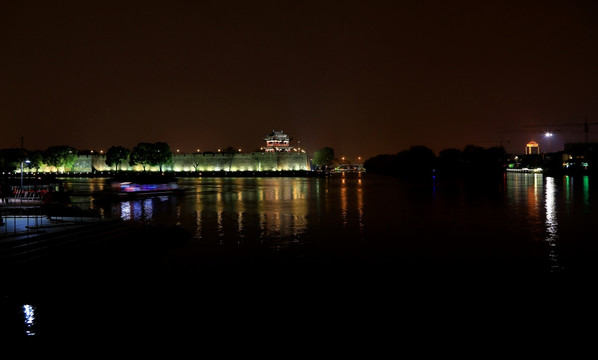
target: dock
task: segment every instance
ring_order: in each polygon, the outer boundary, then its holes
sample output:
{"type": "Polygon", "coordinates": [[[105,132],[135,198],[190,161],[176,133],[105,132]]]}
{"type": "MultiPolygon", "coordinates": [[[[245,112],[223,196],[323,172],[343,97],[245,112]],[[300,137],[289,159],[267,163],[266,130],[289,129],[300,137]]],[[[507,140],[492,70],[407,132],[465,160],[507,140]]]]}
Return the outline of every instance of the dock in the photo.
{"type": "Polygon", "coordinates": [[[539,173],[543,173],[543,169],[541,168],[506,168],[505,170],[506,172],[519,173],[535,173],[535,174],[539,173]]]}

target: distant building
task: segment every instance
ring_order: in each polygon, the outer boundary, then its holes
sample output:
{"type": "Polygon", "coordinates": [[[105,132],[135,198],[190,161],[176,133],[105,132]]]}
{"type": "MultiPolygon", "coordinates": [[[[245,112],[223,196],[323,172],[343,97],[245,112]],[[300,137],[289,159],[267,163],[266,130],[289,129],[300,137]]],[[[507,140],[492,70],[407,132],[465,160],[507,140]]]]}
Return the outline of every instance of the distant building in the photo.
{"type": "Polygon", "coordinates": [[[594,172],[598,170],[598,143],[591,143],[588,142],[584,143],[568,143],[564,145],[563,160],[563,165],[566,170],[589,170],[594,172]]]}
{"type": "Polygon", "coordinates": [[[533,140],[526,144],[525,154],[528,155],[536,154],[540,154],[539,144],[533,140]]]}
{"type": "Polygon", "coordinates": [[[287,135],[282,131],[274,131],[266,136],[264,139],[266,142],[266,146],[264,149],[265,152],[288,152],[292,151],[293,147],[289,143],[291,138],[287,135]]]}

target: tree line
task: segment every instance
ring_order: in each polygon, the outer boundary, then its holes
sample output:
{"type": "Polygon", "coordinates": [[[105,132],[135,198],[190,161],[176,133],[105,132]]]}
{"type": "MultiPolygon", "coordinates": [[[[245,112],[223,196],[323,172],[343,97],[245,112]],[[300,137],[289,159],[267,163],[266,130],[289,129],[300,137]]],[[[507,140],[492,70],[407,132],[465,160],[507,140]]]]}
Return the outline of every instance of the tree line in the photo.
{"type": "Polygon", "coordinates": [[[52,146],[43,151],[41,150],[30,151],[25,149],[16,148],[0,149],[0,170],[3,172],[11,172],[20,167],[22,163],[26,163],[28,167],[38,169],[44,165],[59,167],[63,166],[68,167],[72,167],[77,158],[78,152],[75,148],[64,145],[59,146],[52,146]]]}
{"type": "Polygon", "coordinates": [[[474,173],[495,173],[503,171],[507,158],[507,153],[503,147],[495,147],[485,148],[473,145],[468,145],[462,150],[451,148],[445,149],[439,152],[438,156],[430,149],[425,146],[413,146],[396,154],[383,154],[367,159],[364,163],[364,167],[368,173],[373,173],[409,177],[429,177],[433,175],[446,176],[464,175],[474,173]]]}
{"type": "MultiPolygon", "coordinates": [[[[26,163],[28,167],[37,170],[44,165],[56,167],[72,167],[77,159],[78,155],[87,155],[93,152],[88,150],[80,151],[70,146],[63,145],[49,147],[45,150],[38,150],[32,151],[18,148],[0,149],[0,171],[5,172],[11,172],[20,167],[22,163],[26,163]]],[[[168,144],[163,142],[158,142],[154,143],[140,143],[132,149],[128,149],[122,146],[111,146],[106,153],[106,165],[113,166],[118,170],[121,163],[128,161],[130,166],[141,165],[145,171],[148,166],[159,166],[161,172],[163,166],[168,165],[172,163],[172,153],[168,144]]]]}
{"type": "Polygon", "coordinates": [[[144,171],[146,171],[147,166],[159,166],[159,170],[162,171],[164,165],[168,165],[172,163],[173,156],[168,144],[163,142],[157,142],[155,143],[140,143],[131,150],[129,150],[121,146],[114,146],[108,149],[106,156],[106,164],[109,166],[115,166],[116,170],[119,170],[118,166],[128,159],[129,165],[133,166],[137,165],[141,165],[144,171]]]}

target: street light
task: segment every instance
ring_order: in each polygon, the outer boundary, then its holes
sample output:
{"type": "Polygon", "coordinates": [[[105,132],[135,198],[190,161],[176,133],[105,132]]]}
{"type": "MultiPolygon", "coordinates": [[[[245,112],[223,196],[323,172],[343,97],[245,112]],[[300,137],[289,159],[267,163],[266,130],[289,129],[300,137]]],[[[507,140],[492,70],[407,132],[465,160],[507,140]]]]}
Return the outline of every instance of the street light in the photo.
{"type": "Polygon", "coordinates": [[[23,161],[22,159],[21,164],[21,184],[20,189],[22,193],[23,187],[23,165],[24,163],[29,164],[30,164],[30,160],[25,160],[23,161]]]}

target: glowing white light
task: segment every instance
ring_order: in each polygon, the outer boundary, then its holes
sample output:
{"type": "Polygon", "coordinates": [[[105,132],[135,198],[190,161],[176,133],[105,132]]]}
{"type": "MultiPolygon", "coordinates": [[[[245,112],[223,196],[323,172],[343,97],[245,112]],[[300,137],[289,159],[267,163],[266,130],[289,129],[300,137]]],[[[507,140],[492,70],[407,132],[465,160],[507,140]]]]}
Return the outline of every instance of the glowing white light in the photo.
{"type": "Polygon", "coordinates": [[[23,311],[25,322],[26,329],[25,332],[27,336],[33,336],[36,334],[32,329],[35,324],[35,307],[31,305],[26,304],[24,305],[23,306],[23,311]]]}
{"type": "Polygon", "coordinates": [[[120,204],[121,208],[121,219],[126,220],[131,220],[131,203],[129,202],[123,202],[120,204]]]}
{"type": "Polygon", "coordinates": [[[550,177],[546,178],[545,202],[546,218],[545,222],[546,226],[546,242],[549,246],[549,255],[551,270],[554,271],[559,271],[561,267],[559,261],[556,247],[558,239],[558,226],[556,200],[556,187],[554,182],[554,178],[550,177]]]}

